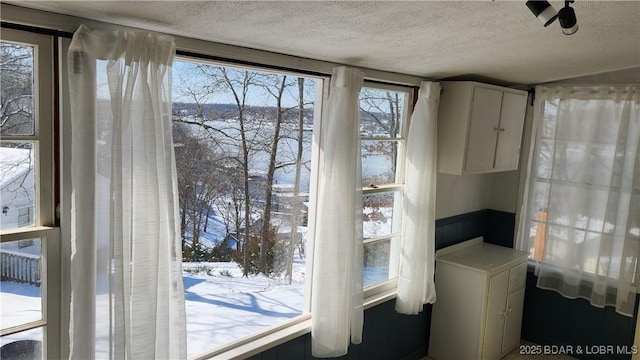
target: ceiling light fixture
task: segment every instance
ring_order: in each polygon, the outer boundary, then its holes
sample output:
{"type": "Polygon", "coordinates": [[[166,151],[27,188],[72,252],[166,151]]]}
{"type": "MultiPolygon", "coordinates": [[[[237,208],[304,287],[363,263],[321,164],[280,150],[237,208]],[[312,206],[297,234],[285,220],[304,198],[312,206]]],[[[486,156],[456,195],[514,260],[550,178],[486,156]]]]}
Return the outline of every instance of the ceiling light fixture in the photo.
{"type": "Polygon", "coordinates": [[[559,20],[562,30],[563,34],[567,35],[571,35],[578,31],[578,26],[576,17],[574,9],[570,7],[570,3],[574,3],[574,0],[565,0],[565,6],[559,11],[558,16],[559,20]]]}
{"type": "MultiPolygon", "coordinates": [[[[542,24],[546,27],[552,23],[557,17],[558,19],[558,14],[548,1],[542,1],[530,0],[526,2],[527,6],[542,24]]],[[[574,16],[575,19],[575,13],[574,16]]]]}

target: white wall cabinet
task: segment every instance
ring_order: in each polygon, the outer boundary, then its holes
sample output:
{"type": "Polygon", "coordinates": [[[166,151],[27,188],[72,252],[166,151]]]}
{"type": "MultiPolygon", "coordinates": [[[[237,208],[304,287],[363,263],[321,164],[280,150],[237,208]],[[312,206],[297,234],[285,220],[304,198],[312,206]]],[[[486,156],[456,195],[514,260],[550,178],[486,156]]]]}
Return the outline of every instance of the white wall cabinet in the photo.
{"type": "Polygon", "coordinates": [[[432,312],[429,347],[429,357],[437,360],[480,359],[500,359],[519,345],[522,320],[528,253],[482,242],[482,237],[439,250],[436,256],[436,300],[432,312]]]}
{"type": "Polygon", "coordinates": [[[438,168],[439,172],[457,175],[515,170],[518,168],[522,132],[526,109],[527,93],[523,91],[475,82],[453,82],[441,82],[442,89],[438,117],[438,168]]]}

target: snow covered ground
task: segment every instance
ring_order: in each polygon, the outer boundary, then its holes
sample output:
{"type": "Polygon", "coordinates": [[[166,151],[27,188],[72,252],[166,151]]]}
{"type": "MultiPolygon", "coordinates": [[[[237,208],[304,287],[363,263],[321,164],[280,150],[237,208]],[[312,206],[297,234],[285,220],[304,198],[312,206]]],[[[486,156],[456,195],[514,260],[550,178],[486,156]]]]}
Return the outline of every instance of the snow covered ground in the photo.
{"type": "Polygon", "coordinates": [[[284,279],[270,279],[262,275],[243,278],[241,269],[234,263],[193,263],[184,265],[185,300],[187,319],[188,355],[193,355],[241,338],[301,314],[304,308],[304,263],[298,260],[294,266],[293,282],[289,286],[284,279]]]}
{"type": "MultiPolygon", "coordinates": [[[[304,288],[305,260],[296,253],[293,269],[292,282],[290,286],[284,277],[268,278],[262,275],[243,277],[240,267],[234,262],[209,262],[183,263],[183,274],[187,327],[187,341],[188,355],[192,356],[253,334],[259,331],[301,315],[304,308],[304,288]]],[[[0,284],[0,324],[3,328],[41,319],[41,288],[31,285],[3,280],[0,284]]],[[[105,354],[108,336],[108,317],[99,316],[109,314],[103,311],[97,311],[97,351],[105,354]]],[[[368,267],[364,269],[364,286],[386,280],[388,276],[388,268],[383,267],[368,267]]],[[[201,234],[201,241],[207,246],[213,246],[219,238],[220,227],[218,219],[211,218],[211,231],[201,234]]],[[[31,339],[42,340],[42,330],[33,330],[8,336],[2,337],[0,345],[22,339],[31,339]]],[[[372,221],[375,230],[389,233],[391,224],[390,209],[384,209],[387,219],[380,221],[372,221]]],[[[109,299],[104,293],[97,295],[98,308],[107,309],[109,299]]],[[[306,234],[306,228],[298,228],[301,234],[306,234]]],[[[99,281],[99,289],[106,285],[103,281],[99,281]]],[[[39,246],[35,251],[39,253],[39,246]]],[[[364,231],[368,233],[374,230],[364,231]]]]}
{"type": "MultiPolygon", "coordinates": [[[[302,314],[304,307],[304,261],[298,260],[294,266],[293,282],[289,286],[284,279],[271,279],[261,275],[243,278],[240,268],[234,263],[183,263],[183,274],[187,320],[187,335],[188,355],[192,356],[249,335],[302,314]]],[[[0,289],[1,324],[5,327],[39,319],[41,315],[40,288],[32,285],[2,281],[0,289]]],[[[37,330],[3,337],[0,345],[22,339],[42,339],[42,332],[37,330]]],[[[381,269],[365,269],[365,282],[374,282],[386,277],[386,272],[381,269]]],[[[106,296],[98,295],[98,301],[103,300],[106,304],[106,296]]],[[[99,338],[105,340],[108,335],[99,333],[99,338]]],[[[106,330],[106,326],[99,325],[98,330],[106,330]]]]}
{"type": "Polygon", "coordinates": [[[0,324],[1,328],[5,328],[15,326],[29,322],[40,320],[42,318],[41,303],[41,292],[39,287],[32,285],[8,281],[2,281],[0,285],[0,324]]]}
{"type": "MultiPolygon", "coordinates": [[[[243,278],[241,269],[234,263],[183,263],[183,274],[187,320],[187,334],[188,354],[191,356],[246,336],[301,314],[304,307],[304,261],[298,260],[294,266],[293,282],[289,286],[284,279],[271,279],[261,275],[243,278]]],[[[8,281],[1,281],[0,288],[1,324],[3,328],[39,319],[41,315],[41,305],[40,287],[8,281]]],[[[1,344],[22,339],[42,339],[41,332],[18,333],[1,339],[1,344]]],[[[97,335],[106,339],[106,333],[97,335]]],[[[101,297],[107,296],[98,295],[98,303],[101,297]]],[[[96,326],[100,330],[106,327],[96,326]]]]}

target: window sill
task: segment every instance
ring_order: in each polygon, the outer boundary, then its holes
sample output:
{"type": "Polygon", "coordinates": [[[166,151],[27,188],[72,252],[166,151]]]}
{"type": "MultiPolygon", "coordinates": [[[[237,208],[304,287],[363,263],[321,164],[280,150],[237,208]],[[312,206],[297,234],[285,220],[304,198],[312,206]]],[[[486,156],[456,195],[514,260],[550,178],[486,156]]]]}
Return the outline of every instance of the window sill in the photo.
{"type": "MultiPolygon", "coordinates": [[[[245,359],[296,338],[311,332],[311,315],[303,315],[294,323],[290,325],[279,325],[280,329],[276,329],[268,332],[254,340],[243,342],[229,349],[196,356],[192,360],[227,359],[231,360],[238,359],[245,359]]],[[[395,288],[380,292],[365,299],[363,306],[365,310],[395,298],[397,293],[395,288]]]]}
{"type": "MultiPolygon", "coordinates": [[[[537,264],[541,262],[541,261],[530,259],[528,260],[527,272],[533,274],[537,278],[536,272],[536,268],[537,264]]],[[[593,279],[594,275],[590,274],[584,274],[581,280],[591,284],[595,283],[592,279],[593,279]]],[[[618,281],[617,279],[610,279],[611,283],[610,288],[617,289],[617,285],[618,281]]],[[[640,295],[640,286],[632,286],[631,291],[636,293],[636,294],[640,295]]],[[[559,273],[563,270],[559,269],[559,273]]],[[[536,286],[537,288],[537,283],[536,286]]]]}
{"type": "Polygon", "coordinates": [[[246,342],[227,350],[224,350],[198,356],[192,359],[202,360],[207,359],[227,359],[231,360],[238,359],[245,359],[255,355],[286,342],[309,333],[311,329],[311,320],[309,315],[300,321],[281,329],[270,332],[252,341],[246,342]]]}
{"type": "Polygon", "coordinates": [[[11,229],[4,230],[0,231],[0,237],[2,237],[2,242],[7,242],[11,241],[22,240],[26,238],[35,238],[46,237],[47,233],[52,230],[57,228],[46,226],[31,226],[27,227],[23,227],[11,229]]]}
{"type": "Polygon", "coordinates": [[[395,286],[394,288],[379,292],[368,297],[364,301],[363,306],[365,310],[373,307],[388,301],[396,298],[397,294],[397,289],[395,286]]]}

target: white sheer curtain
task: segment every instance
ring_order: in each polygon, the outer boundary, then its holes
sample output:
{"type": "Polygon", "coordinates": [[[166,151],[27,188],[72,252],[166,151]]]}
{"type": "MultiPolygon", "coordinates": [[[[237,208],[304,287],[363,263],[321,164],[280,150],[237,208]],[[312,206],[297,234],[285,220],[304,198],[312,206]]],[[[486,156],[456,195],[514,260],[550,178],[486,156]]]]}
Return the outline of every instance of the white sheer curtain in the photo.
{"type": "Polygon", "coordinates": [[[411,119],[407,141],[404,213],[404,235],[400,249],[400,264],[398,278],[398,293],[396,301],[396,311],[405,314],[418,314],[426,303],[434,303],[436,298],[434,279],[435,255],[435,206],[437,166],[437,117],[440,92],[440,84],[432,82],[422,82],[418,98],[411,119]]]}
{"type": "Polygon", "coordinates": [[[362,184],[359,121],[359,93],[363,83],[363,73],[356,69],[344,67],[334,68],[331,80],[329,97],[323,116],[320,138],[320,165],[318,187],[320,196],[317,203],[312,276],[312,354],[317,357],[337,357],[347,353],[350,340],[356,344],[361,343],[363,320],[363,269],[362,206],[362,184]]]}
{"type": "Polygon", "coordinates": [[[598,308],[607,305],[615,306],[616,311],[624,315],[632,316],[635,302],[640,246],[640,86],[597,86],[593,87],[536,87],[536,106],[532,149],[519,235],[519,242],[524,250],[531,252],[533,259],[537,260],[536,272],[539,287],[554,290],[569,298],[585,298],[598,308]]]}
{"type": "Polygon", "coordinates": [[[69,51],[69,75],[72,134],[72,191],[71,328],[71,359],[107,358],[121,359],[186,358],[186,345],[184,295],[182,279],[176,171],[171,132],[171,67],[175,51],[173,38],[143,32],[95,31],[82,25],[74,35],[69,51]],[[108,60],[105,70],[96,67],[97,59],[108,60]]]}

